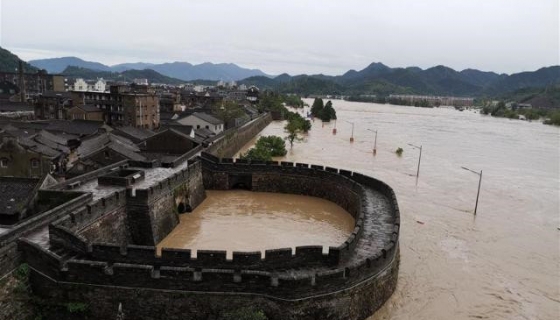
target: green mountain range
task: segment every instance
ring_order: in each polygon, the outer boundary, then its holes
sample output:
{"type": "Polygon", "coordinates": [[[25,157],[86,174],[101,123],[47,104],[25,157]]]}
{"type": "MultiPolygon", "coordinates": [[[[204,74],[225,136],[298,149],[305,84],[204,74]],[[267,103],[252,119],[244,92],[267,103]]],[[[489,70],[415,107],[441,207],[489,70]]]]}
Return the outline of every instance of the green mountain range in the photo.
{"type": "MultiPolygon", "coordinates": [[[[20,59],[15,55],[9,51],[4,49],[0,47],[0,71],[5,72],[17,72],[18,64],[20,59]]],[[[24,72],[36,72],[38,69],[32,66],[26,62],[23,63],[24,72]]]]}
{"type": "Polygon", "coordinates": [[[138,70],[151,69],[163,75],[185,81],[190,81],[198,79],[231,81],[243,79],[252,76],[266,76],[266,74],[257,69],[252,69],[244,68],[232,63],[222,63],[216,64],[207,62],[195,65],[187,62],[174,62],[158,64],[140,62],[136,63],[126,63],[109,66],[98,62],[88,61],[75,57],[63,57],[56,58],[33,60],[29,61],[30,64],[41,69],[45,69],[50,73],[61,73],[70,66],[80,67],[97,71],[120,72],[131,70],[138,70]]]}
{"type": "Polygon", "coordinates": [[[127,82],[131,82],[135,79],[147,79],[149,83],[159,83],[175,85],[185,83],[185,81],[178,79],[165,76],[151,69],[137,70],[128,70],[120,72],[100,71],[85,68],[70,66],[61,72],[63,75],[69,78],[78,78],[93,79],[102,78],[106,80],[127,82]]]}
{"type": "Polygon", "coordinates": [[[385,96],[391,94],[445,95],[478,97],[487,96],[495,96],[525,88],[536,88],[555,87],[560,85],[560,66],[545,67],[535,71],[518,73],[510,75],[467,69],[459,72],[444,66],[437,66],[424,70],[418,67],[400,68],[391,68],[381,63],[373,63],[364,69],[359,71],[351,70],[340,76],[310,75],[304,75],[292,76],[283,74],[271,79],[266,77],[250,77],[240,82],[285,93],[296,93],[302,95],[318,94],[351,95],[372,95],[385,96]]]}
{"type": "MultiPolygon", "coordinates": [[[[257,70],[244,70],[240,73],[237,66],[230,64],[203,64],[196,66],[183,63],[166,63],[158,65],[143,63],[125,64],[109,67],[99,63],[84,61],[78,58],[69,57],[53,59],[35,60],[54,68],[64,68],[61,73],[70,78],[82,77],[88,79],[103,78],[109,80],[129,82],[136,78],[146,78],[151,83],[183,84],[186,78],[193,79],[206,79],[205,83],[211,82],[221,75],[233,79],[249,72],[257,75],[242,79],[239,83],[257,86],[262,89],[268,89],[284,93],[295,93],[303,96],[314,95],[351,95],[355,96],[366,95],[386,96],[392,94],[447,95],[483,98],[498,98],[515,97],[516,101],[521,100],[549,106],[560,107],[558,96],[560,88],[560,66],[545,67],[534,71],[516,73],[511,75],[468,69],[457,71],[445,66],[436,66],[425,70],[417,67],[392,68],[380,63],[373,63],[359,71],[351,70],[339,76],[315,75],[300,75],[292,76],[284,73],[275,77],[268,76],[257,70]],[[228,67],[225,71],[215,66],[228,67]],[[67,65],[74,62],[80,66],[67,65]]],[[[19,57],[0,47],[0,71],[14,72],[18,65],[19,57]]],[[[33,72],[38,69],[27,63],[23,63],[26,72],[33,72]]],[[[200,82],[204,80],[194,80],[200,82]]]]}

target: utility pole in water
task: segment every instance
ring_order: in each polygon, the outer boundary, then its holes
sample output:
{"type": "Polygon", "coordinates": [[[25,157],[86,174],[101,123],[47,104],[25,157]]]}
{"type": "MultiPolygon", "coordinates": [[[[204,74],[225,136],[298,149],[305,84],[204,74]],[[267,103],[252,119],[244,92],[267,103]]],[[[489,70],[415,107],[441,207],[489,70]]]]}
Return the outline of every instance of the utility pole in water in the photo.
{"type": "Polygon", "coordinates": [[[474,213],[476,216],[478,204],[480,191],[481,187],[482,171],[478,172],[465,167],[461,167],[461,168],[476,174],[479,175],[479,181],[477,194],[475,206],[474,213]]]}
{"type": "Polygon", "coordinates": [[[419,155],[417,170],[417,174],[416,176],[417,182],[419,177],[419,172],[421,160],[422,150],[422,145],[418,146],[414,145],[409,143],[408,145],[420,150],[419,155]]]}
{"type": "Polygon", "coordinates": [[[373,154],[374,156],[376,155],[376,151],[377,135],[377,130],[367,129],[367,130],[375,133],[375,136],[373,150],[373,154]]]}
{"type": "Polygon", "coordinates": [[[352,131],[350,139],[351,144],[353,141],[354,143],[354,123],[349,121],[343,120],[344,121],[351,124],[352,126],[352,131]]]}

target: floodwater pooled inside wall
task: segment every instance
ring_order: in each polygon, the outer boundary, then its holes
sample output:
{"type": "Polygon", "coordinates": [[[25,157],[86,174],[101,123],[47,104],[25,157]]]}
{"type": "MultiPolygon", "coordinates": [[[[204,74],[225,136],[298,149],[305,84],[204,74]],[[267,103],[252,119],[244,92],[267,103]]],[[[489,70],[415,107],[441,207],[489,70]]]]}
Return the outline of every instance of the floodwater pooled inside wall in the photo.
{"type": "Polygon", "coordinates": [[[343,209],[332,202],[319,198],[295,195],[246,191],[242,190],[221,191],[207,190],[207,198],[191,213],[181,215],[179,225],[163,240],[158,245],[158,250],[164,247],[212,250],[228,250],[227,256],[231,257],[232,251],[263,251],[267,249],[283,248],[307,245],[338,246],[346,240],[353,230],[355,222],[353,217],[343,209]]]}

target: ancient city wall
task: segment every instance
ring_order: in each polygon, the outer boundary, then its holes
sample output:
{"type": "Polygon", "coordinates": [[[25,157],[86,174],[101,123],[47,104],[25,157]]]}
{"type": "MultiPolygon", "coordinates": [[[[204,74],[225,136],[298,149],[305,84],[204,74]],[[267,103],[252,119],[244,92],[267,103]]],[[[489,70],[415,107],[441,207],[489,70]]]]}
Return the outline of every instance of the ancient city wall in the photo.
{"type": "Polygon", "coordinates": [[[210,146],[204,151],[219,157],[233,157],[238,151],[261,131],[272,121],[272,117],[270,113],[263,114],[256,119],[237,128],[233,128],[225,131],[216,137],[210,146]]]}
{"type": "Polygon", "coordinates": [[[71,212],[53,223],[50,227],[51,245],[67,248],[72,251],[85,252],[92,243],[108,243],[119,246],[124,246],[128,244],[145,245],[155,245],[160,241],[177,225],[179,208],[193,208],[203,201],[205,195],[202,183],[202,168],[200,162],[190,162],[188,166],[169,177],[159,181],[155,181],[153,185],[144,189],[135,189],[131,186],[97,200],[71,212]],[[76,239],[83,239],[86,243],[75,244],[76,239]]]}
{"type": "MultiPolygon", "coordinates": [[[[143,189],[126,188],[81,208],[71,208],[48,227],[52,246],[66,249],[75,258],[62,257],[25,239],[19,241],[17,245],[32,269],[31,282],[36,293],[47,300],[84,302],[95,307],[90,310],[92,317],[100,319],[113,318],[120,302],[128,318],[150,319],[156,314],[167,319],[207,319],[239,306],[251,305],[264,311],[269,319],[365,319],[381,306],[395,288],[398,274],[399,252],[398,238],[400,225],[399,210],[393,190],[383,182],[360,174],[328,167],[300,163],[249,161],[218,157],[225,155],[231,156],[271,121],[267,114],[232,133],[221,135],[198,160],[189,162],[186,168],[143,189]],[[178,212],[195,208],[203,201],[205,188],[225,190],[243,188],[255,191],[288,193],[319,197],[332,201],[348,211],[355,218],[355,228],[346,241],[335,247],[324,248],[316,245],[269,249],[264,252],[234,252],[229,259],[225,251],[176,249],[163,248],[159,255],[154,246],[176,226],[178,212]],[[373,214],[368,204],[372,192],[381,194],[389,204],[384,222],[388,229],[380,234],[382,246],[369,251],[358,246],[372,234],[365,232],[372,226],[364,221],[373,214]]],[[[81,184],[79,180],[70,180],[63,188],[69,188],[81,184]]],[[[91,175],[97,178],[111,171],[101,170],[91,175]]]]}
{"type": "MultiPolygon", "coordinates": [[[[124,245],[92,242],[74,231],[71,223],[86,220],[77,216],[62,218],[57,226],[51,226],[51,237],[65,242],[68,249],[80,253],[79,257],[67,261],[24,241],[20,241],[20,248],[30,257],[28,261],[34,271],[32,278],[41,296],[57,300],[69,294],[80,301],[95,301],[97,318],[109,317],[116,306],[113,297],[117,296],[131,316],[136,319],[146,319],[157,313],[171,319],[179,319],[178,306],[191,310],[189,319],[206,319],[208,312],[203,306],[212,306],[213,313],[231,309],[232,304],[250,304],[264,310],[270,319],[363,319],[372,314],[390,295],[395,288],[398,269],[398,236],[400,223],[398,207],[393,190],[381,181],[357,173],[314,165],[284,162],[254,162],[240,161],[203,154],[198,164],[190,164],[203,170],[204,185],[209,188],[228,189],[242,186],[257,191],[294,193],[325,198],[342,206],[356,218],[356,227],[347,240],[338,247],[331,247],[324,254],[321,246],[299,246],[292,252],[291,248],[266,250],[263,256],[260,252],[234,252],[232,259],[228,259],[225,251],[198,250],[195,258],[190,250],[164,248],[159,256],[153,246],[124,245]],[[365,215],[372,213],[365,204],[366,186],[381,193],[390,201],[391,228],[385,247],[356,258],[354,249],[363,235],[365,215]],[[140,289],[154,290],[149,295],[140,289]],[[189,299],[180,298],[188,291],[189,299]],[[299,271],[283,272],[290,269],[299,271]]],[[[135,194],[147,203],[161,195],[168,194],[174,183],[184,177],[184,173],[179,173],[169,180],[135,194]]],[[[105,200],[105,206],[110,206],[112,202],[105,200]]]]}
{"type": "Polygon", "coordinates": [[[40,197],[57,199],[66,198],[72,199],[49,210],[28,219],[18,224],[11,229],[0,236],[0,278],[13,270],[23,262],[21,253],[18,249],[16,240],[31,233],[36,230],[47,226],[48,224],[66,214],[70,211],[81,206],[92,199],[91,194],[87,194],[72,192],[46,191],[40,190],[40,197]]]}

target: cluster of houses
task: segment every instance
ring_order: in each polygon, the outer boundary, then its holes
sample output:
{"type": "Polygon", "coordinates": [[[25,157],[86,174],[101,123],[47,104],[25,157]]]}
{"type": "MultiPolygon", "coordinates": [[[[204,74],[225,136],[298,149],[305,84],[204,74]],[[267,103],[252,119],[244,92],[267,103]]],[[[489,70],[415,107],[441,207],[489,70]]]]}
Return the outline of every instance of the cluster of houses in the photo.
{"type": "Polygon", "coordinates": [[[169,163],[199,146],[211,144],[226,129],[240,125],[257,117],[258,88],[247,88],[231,83],[220,83],[216,86],[206,86],[202,89],[189,85],[176,87],[163,85],[149,85],[141,79],[132,83],[109,83],[101,79],[90,81],[77,79],[69,85],[67,81],[48,79],[50,75],[42,74],[44,86],[30,86],[28,81],[37,77],[19,73],[9,77],[0,75],[0,227],[17,223],[33,213],[33,205],[36,201],[36,191],[46,185],[84,174],[123,160],[169,163]],[[233,119],[222,119],[214,111],[225,103],[235,103],[242,112],[233,119]]]}

